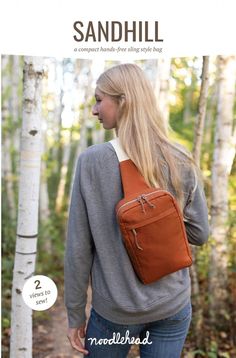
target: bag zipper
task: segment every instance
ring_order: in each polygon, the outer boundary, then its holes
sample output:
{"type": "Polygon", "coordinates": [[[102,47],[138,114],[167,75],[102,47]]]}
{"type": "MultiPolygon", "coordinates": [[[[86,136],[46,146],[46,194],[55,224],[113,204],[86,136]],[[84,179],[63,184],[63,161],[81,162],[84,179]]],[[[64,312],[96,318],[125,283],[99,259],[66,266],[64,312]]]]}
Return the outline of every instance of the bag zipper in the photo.
{"type": "Polygon", "coordinates": [[[135,240],[136,247],[140,250],[144,250],[143,249],[139,244],[137,238],[137,234],[136,229],[131,229],[132,233],[133,232],[135,240]]]}
{"type": "Polygon", "coordinates": [[[148,201],[150,200],[146,200],[146,197],[158,192],[160,190],[155,190],[157,191],[154,191],[150,193],[146,194],[142,194],[136,198],[127,202],[121,206],[119,208],[117,212],[117,217],[119,213],[121,209],[122,209],[126,206],[138,201],[141,205],[142,206],[142,210],[145,214],[144,202],[147,202],[151,207],[155,207],[156,206],[148,201]]]}

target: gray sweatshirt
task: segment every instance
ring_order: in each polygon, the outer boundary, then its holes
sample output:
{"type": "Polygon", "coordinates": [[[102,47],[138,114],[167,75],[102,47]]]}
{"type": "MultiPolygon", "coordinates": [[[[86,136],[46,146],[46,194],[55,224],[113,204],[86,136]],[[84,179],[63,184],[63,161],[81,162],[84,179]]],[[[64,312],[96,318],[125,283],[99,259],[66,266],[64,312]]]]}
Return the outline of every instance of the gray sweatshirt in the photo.
{"type": "MultiPolygon", "coordinates": [[[[115,206],[123,196],[118,160],[115,152],[110,142],[92,146],[87,149],[79,156],[73,186],[69,215],[65,259],[65,304],[67,308],[69,327],[79,327],[86,321],[85,310],[88,284],[91,276],[92,294],[92,306],[102,317],[119,324],[134,324],[145,323],[166,318],[176,313],[186,305],[190,298],[190,278],[188,269],[180,270],[148,285],[143,285],[139,280],[134,272],[124,245],[116,219],[115,206]]],[[[208,216],[205,195],[200,184],[195,187],[194,173],[184,167],[182,171],[184,186],[185,206],[184,211],[187,234],[189,242],[194,245],[201,245],[208,239],[208,216]]]]}

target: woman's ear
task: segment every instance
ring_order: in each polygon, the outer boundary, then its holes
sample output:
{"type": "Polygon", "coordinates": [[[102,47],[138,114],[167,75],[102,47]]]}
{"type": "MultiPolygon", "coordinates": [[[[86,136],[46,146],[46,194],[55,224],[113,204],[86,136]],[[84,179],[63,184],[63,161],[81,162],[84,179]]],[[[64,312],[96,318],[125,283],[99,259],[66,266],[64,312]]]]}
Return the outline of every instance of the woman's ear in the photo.
{"type": "Polygon", "coordinates": [[[120,97],[120,103],[121,107],[125,102],[125,98],[126,99],[124,94],[123,93],[120,97]]]}

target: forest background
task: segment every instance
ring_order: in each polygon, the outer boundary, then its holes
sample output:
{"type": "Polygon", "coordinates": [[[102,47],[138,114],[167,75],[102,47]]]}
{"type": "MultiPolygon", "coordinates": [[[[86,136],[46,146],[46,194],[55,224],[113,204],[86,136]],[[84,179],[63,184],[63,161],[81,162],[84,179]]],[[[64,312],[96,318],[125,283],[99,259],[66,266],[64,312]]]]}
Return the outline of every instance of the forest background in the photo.
{"type": "MultiPolygon", "coordinates": [[[[187,357],[234,357],[236,341],[236,232],[235,228],[236,218],[236,173],[235,156],[236,134],[236,105],[235,96],[236,74],[236,56],[218,56],[214,57],[194,57],[135,61],[146,73],[152,83],[163,115],[173,140],[179,142],[191,151],[201,167],[208,204],[211,233],[208,243],[201,248],[193,248],[194,264],[191,270],[192,282],[193,319],[184,354],[187,357]]],[[[41,69],[39,78],[41,89],[37,97],[41,107],[40,118],[40,138],[41,162],[38,215],[39,225],[35,274],[47,275],[55,281],[59,290],[59,297],[63,297],[63,258],[65,245],[66,227],[72,180],[78,155],[90,145],[102,143],[113,138],[114,133],[103,129],[96,118],[92,116],[91,109],[94,102],[94,92],[97,78],[103,70],[121,62],[116,61],[68,59],[38,58],[38,65],[41,69]]],[[[20,165],[21,148],[20,143],[26,100],[24,90],[26,86],[27,76],[22,75],[28,71],[26,58],[19,56],[6,56],[2,57],[2,280],[3,286],[2,303],[3,350],[7,357],[9,353],[9,340],[11,321],[11,299],[13,295],[13,270],[15,253],[19,199],[19,181],[23,174],[20,165]]],[[[34,312],[33,317],[34,326],[50,320],[50,310],[42,312],[34,312]]]]}

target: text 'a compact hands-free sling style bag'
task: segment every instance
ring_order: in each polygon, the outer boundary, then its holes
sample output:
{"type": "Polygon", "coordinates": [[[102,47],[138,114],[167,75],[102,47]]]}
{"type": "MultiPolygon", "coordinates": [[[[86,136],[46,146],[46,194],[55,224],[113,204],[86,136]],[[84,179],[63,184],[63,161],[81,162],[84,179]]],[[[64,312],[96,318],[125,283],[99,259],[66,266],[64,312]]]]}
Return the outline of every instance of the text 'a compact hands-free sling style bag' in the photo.
{"type": "Polygon", "coordinates": [[[182,214],[177,202],[173,195],[167,191],[159,188],[151,188],[145,182],[143,177],[134,164],[127,156],[120,146],[119,138],[110,141],[114,148],[120,163],[120,170],[124,194],[124,198],[117,203],[116,208],[117,219],[120,227],[124,243],[134,269],[141,282],[145,284],[151,283],[169,274],[192,265],[191,253],[187,238],[182,214]]]}

